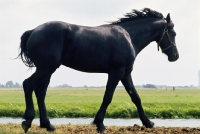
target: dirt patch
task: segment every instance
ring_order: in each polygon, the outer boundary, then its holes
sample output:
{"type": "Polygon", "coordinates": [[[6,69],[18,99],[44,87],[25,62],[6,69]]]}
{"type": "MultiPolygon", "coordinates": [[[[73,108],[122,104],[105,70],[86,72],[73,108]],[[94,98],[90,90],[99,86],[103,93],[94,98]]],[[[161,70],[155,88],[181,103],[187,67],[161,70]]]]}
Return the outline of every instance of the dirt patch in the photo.
{"type": "MultiPolygon", "coordinates": [[[[184,128],[178,127],[159,127],[151,128],[146,128],[142,126],[136,125],[127,127],[126,126],[122,127],[116,126],[110,126],[106,127],[106,131],[104,132],[107,134],[191,134],[200,134],[200,128],[196,128],[182,127],[184,128]]],[[[82,134],[86,134],[84,133],[91,134],[96,134],[96,127],[94,126],[75,126],[71,125],[73,126],[63,126],[66,133],[70,133],[75,134],[73,133],[82,134]]],[[[59,126],[58,129],[59,131],[59,126]]]]}
{"type": "MultiPolygon", "coordinates": [[[[200,127],[196,128],[182,127],[163,127],[147,128],[137,125],[133,125],[135,126],[107,126],[106,129],[105,133],[108,134],[200,134],[200,127]]],[[[69,125],[59,125],[54,127],[56,127],[56,131],[50,133],[46,131],[46,129],[39,128],[37,125],[31,125],[33,126],[29,129],[28,134],[98,134],[96,130],[96,127],[91,125],[71,125],[67,124],[69,125]]],[[[0,133],[18,134],[22,134],[24,133],[21,127],[21,125],[17,124],[0,124],[0,133]]]]}

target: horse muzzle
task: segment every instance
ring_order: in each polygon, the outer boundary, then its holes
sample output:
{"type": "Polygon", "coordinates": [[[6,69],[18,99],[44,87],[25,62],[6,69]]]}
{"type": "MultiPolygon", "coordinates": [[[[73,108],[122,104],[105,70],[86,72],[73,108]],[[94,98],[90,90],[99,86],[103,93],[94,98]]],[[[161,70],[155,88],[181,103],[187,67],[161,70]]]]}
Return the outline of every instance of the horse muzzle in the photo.
{"type": "Polygon", "coordinates": [[[168,60],[171,62],[172,62],[176,61],[179,57],[179,54],[177,53],[175,54],[174,54],[170,56],[168,56],[168,60]]]}

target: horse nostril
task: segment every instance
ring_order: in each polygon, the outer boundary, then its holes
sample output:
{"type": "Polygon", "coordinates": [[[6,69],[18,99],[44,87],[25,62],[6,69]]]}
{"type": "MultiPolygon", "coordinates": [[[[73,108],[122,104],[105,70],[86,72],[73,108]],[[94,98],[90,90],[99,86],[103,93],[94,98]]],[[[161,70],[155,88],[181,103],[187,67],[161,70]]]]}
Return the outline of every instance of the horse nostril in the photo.
{"type": "Polygon", "coordinates": [[[179,57],[179,54],[177,53],[175,55],[174,53],[174,58],[176,61],[179,57]]]}

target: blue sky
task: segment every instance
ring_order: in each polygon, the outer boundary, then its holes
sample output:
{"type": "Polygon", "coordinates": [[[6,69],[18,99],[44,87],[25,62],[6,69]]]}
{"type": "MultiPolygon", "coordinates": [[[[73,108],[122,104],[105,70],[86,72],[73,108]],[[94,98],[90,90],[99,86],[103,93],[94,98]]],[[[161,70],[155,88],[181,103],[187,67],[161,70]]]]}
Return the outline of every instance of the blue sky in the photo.
{"type": "MultiPolygon", "coordinates": [[[[140,9],[147,7],[162,13],[165,17],[169,12],[175,25],[174,28],[177,34],[176,39],[176,43],[179,51],[180,57],[178,61],[172,63],[168,62],[167,58],[161,51],[157,51],[156,43],[154,42],[147,46],[138,56],[135,62],[133,71],[132,73],[134,84],[138,85],[150,83],[158,85],[169,85],[173,86],[180,85],[184,86],[187,85],[193,85],[197,86],[198,82],[198,71],[200,68],[200,54],[199,56],[200,49],[199,44],[200,46],[200,2],[196,0],[187,1],[189,0],[170,0],[166,1],[162,0],[142,0],[138,1],[134,0],[123,0],[119,1],[113,0],[86,0],[82,1],[78,0],[58,0],[60,1],[52,0],[28,0],[30,1],[22,0],[15,1],[9,0],[1,0],[0,3],[0,76],[0,83],[4,84],[9,80],[16,82],[21,83],[33,73],[35,69],[30,70],[24,65],[20,59],[13,60],[18,54],[21,35],[27,30],[32,29],[39,25],[48,21],[57,20],[75,24],[90,26],[96,26],[106,24],[110,21],[114,21],[133,9],[140,9]]],[[[50,85],[54,86],[61,84],[66,84],[74,86],[81,86],[85,85],[92,86],[101,86],[106,84],[107,78],[107,74],[92,74],[80,72],[61,66],[52,76],[50,85]]]]}

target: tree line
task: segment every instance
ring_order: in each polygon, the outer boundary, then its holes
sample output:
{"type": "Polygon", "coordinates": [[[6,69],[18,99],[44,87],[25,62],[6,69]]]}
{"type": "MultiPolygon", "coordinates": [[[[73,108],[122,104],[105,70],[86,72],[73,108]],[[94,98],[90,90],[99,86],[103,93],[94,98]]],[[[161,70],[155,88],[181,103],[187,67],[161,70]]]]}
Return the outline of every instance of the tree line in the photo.
{"type": "MultiPolygon", "coordinates": [[[[175,86],[159,85],[149,84],[145,84],[143,85],[135,85],[136,88],[174,88],[172,87],[181,88],[194,88],[194,86],[193,85],[187,86],[188,85],[184,86],[175,86]]],[[[14,82],[10,80],[11,81],[7,81],[5,85],[4,85],[0,83],[0,88],[22,88],[24,87],[20,84],[16,82],[14,84],[14,82]]],[[[63,85],[51,86],[48,87],[52,88],[72,88],[73,86],[66,84],[61,84],[63,85]]],[[[105,86],[96,86],[98,87],[94,86],[88,86],[85,85],[81,87],[88,88],[105,88],[105,86]]],[[[116,86],[119,88],[125,88],[122,86],[116,86]]]]}
{"type": "MultiPolygon", "coordinates": [[[[5,85],[0,84],[0,87],[3,88],[22,88],[22,85],[16,82],[15,84],[13,81],[7,81],[5,85]]],[[[50,88],[69,88],[73,87],[67,84],[63,84],[61,85],[60,85],[53,87],[50,88]]],[[[147,84],[140,87],[147,88],[156,88],[156,86],[152,84],[147,84]]],[[[89,88],[89,87],[85,85],[82,87],[88,88],[89,88]]],[[[118,86],[119,88],[123,88],[123,86],[118,86]]]]}
{"type": "Polygon", "coordinates": [[[22,85],[16,82],[15,84],[13,81],[7,81],[5,85],[1,84],[0,85],[1,88],[21,88],[22,86],[22,85]]]}
{"type": "MultiPolygon", "coordinates": [[[[0,84],[0,88],[22,88],[24,87],[20,84],[16,82],[14,84],[14,82],[10,80],[11,81],[7,81],[5,85],[4,84],[0,84]]],[[[53,87],[50,88],[68,88],[73,87],[67,84],[63,84],[61,85],[60,85],[53,87]]]]}

